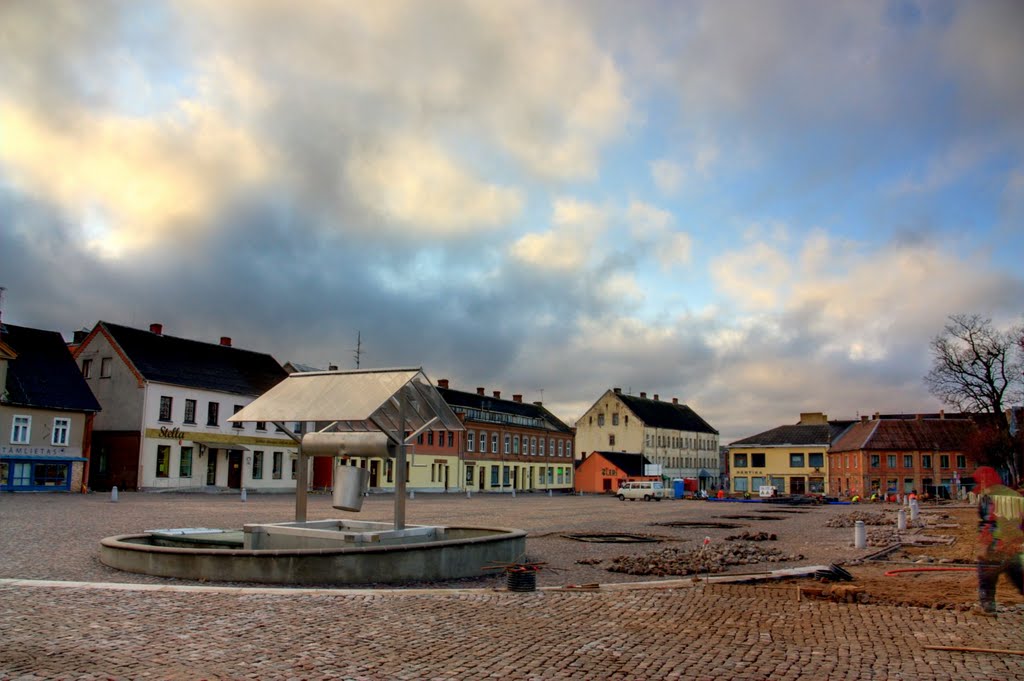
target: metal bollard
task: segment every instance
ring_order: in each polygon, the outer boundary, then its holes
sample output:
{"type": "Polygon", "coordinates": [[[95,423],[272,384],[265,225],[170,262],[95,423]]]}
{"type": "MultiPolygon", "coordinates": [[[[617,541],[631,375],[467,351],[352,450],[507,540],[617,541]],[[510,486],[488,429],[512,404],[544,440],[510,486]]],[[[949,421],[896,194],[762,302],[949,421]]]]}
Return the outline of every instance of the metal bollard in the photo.
{"type": "Polygon", "coordinates": [[[246,502],[247,500],[247,493],[246,488],[242,487],[241,490],[240,494],[240,498],[241,502],[246,502]]]}
{"type": "Polygon", "coordinates": [[[468,488],[466,491],[466,498],[469,499],[471,498],[471,492],[468,488]]]}
{"type": "Polygon", "coordinates": [[[917,522],[919,514],[919,503],[915,500],[910,500],[911,520],[917,522]]]}
{"type": "Polygon", "coordinates": [[[513,498],[517,497],[516,496],[516,491],[514,487],[513,487],[511,491],[512,497],[513,498]]]}
{"type": "Polygon", "coordinates": [[[901,531],[905,531],[907,528],[907,518],[905,509],[900,508],[898,512],[897,522],[898,530],[901,531]]]}
{"type": "Polygon", "coordinates": [[[110,502],[118,502],[118,490],[116,486],[112,486],[111,493],[110,502]]]}
{"type": "Polygon", "coordinates": [[[551,497],[553,496],[552,490],[550,488],[548,491],[548,496],[551,497]]]}
{"type": "Polygon", "coordinates": [[[415,499],[415,492],[414,490],[410,490],[409,493],[409,499],[415,499]]]}
{"type": "Polygon", "coordinates": [[[859,520],[855,522],[855,533],[854,544],[855,548],[860,549],[866,548],[866,530],[864,521],[859,520]]]}

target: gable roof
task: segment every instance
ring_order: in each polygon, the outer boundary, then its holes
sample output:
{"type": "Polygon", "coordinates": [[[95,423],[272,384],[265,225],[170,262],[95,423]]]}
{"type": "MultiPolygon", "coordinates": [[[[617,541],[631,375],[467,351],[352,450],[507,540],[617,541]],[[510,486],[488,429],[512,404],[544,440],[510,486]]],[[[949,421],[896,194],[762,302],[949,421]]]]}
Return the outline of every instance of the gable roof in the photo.
{"type": "Polygon", "coordinates": [[[458,407],[493,412],[509,416],[517,416],[529,419],[538,419],[545,423],[548,429],[570,434],[572,429],[540,404],[519,402],[439,386],[437,390],[452,409],[458,411],[458,407]]]}
{"type": "Polygon", "coordinates": [[[853,424],[833,445],[829,451],[836,452],[868,450],[961,451],[967,438],[973,433],[976,427],[973,421],[961,419],[873,419],[853,424]]]}
{"type": "Polygon", "coordinates": [[[614,452],[606,451],[594,451],[588,458],[595,455],[599,455],[605,459],[610,463],[624,472],[628,476],[644,476],[644,465],[652,463],[645,456],[639,453],[614,452]]]}
{"type": "Polygon", "coordinates": [[[289,375],[271,355],[228,346],[175,337],[101,321],[97,325],[124,354],[145,380],[155,382],[243,395],[261,395],[289,375]]]}
{"type": "Polygon", "coordinates": [[[687,405],[616,393],[616,395],[646,426],[651,427],[711,434],[718,435],[718,431],[712,427],[687,405]]]}
{"type": "Polygon", "coordinates": [[[0,341],[15,352],[17,358],[8,360],[6,384],[2,393],[4,403],[21,406],[47,409],[88,412],[98,412],[101,408],[82,375],[60,332],[41,330],[7,324],[0,327],[0,341]]]}
{"type": "Polygon", "coordinates": [[[780,426],[758,434],[732,442],[729,446],[783,446],[787,445],[806,446],[818,446],[827,447],[830,440],[831,427],[827,424],[810,424],[806,425],[788,425],[780,426]]]}

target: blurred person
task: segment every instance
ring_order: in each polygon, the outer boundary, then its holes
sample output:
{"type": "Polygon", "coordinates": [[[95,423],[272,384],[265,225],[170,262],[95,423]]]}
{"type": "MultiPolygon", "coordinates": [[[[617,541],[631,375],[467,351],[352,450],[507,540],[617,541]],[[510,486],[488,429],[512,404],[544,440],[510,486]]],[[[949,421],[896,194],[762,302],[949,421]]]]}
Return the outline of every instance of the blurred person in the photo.
{"type": "Polygon", "coordinates": [[[996,588],[1000,575],[1005,572],[1016,588],[1024,595],[1024,517],[1024,498],[1019,493],[1003,484],[1002,479],[994,468],[983,465],[974,472],[975,484],[974,492],[978,495],[979,531],[978,562],[979,606],[976,613],[988,616],[996,616],[996,588]]]}

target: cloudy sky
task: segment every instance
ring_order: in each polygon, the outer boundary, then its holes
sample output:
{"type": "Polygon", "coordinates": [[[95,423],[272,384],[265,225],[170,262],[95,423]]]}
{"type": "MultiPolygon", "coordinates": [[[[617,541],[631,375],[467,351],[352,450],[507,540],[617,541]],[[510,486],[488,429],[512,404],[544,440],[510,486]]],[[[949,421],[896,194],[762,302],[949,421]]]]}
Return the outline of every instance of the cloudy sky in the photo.
{"type": "Polygon", "coordinates": [[[929,341],[953,312],[982,313],[1002,324],[1020,321],[1024,306],[1024,6],[1020,2],[723,0],[662,2],[488,0],[63,2],[5,0],[0,6],[0,271],[6,322],[71,332],[102,319],[142,327],[162,321],[168,334],[215,341],[222,335],[284,361],[352,368],[357,332],[362,338],[362,367],[421,365],[432,378],[541,400],[570,424],[608,387],[681,399],[721,431],[723,443],[797,419],[800,411],[824,411],[832,417],[941,408],[923,387],[929,341]]]}

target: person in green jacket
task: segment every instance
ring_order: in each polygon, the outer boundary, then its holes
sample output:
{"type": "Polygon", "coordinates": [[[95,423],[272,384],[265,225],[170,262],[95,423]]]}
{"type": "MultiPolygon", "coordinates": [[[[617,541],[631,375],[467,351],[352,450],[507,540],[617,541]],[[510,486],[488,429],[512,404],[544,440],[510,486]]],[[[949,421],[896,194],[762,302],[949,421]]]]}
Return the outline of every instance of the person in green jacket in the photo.
{"type": "Polygon", "coordinates": [[[982,466],[975,471],[974,476],[976,484],[975,491],[979,496],[978,506],[979,520],[978,573],[979,595],[979,614],[993,617],[996,613],[996,586],[1000,575],[1005,572],[1016,588],[1024,594],[1024,507],[1024,498],[1019,493],[1003,484],[1001,477],[992,467],[982,466]]]}

